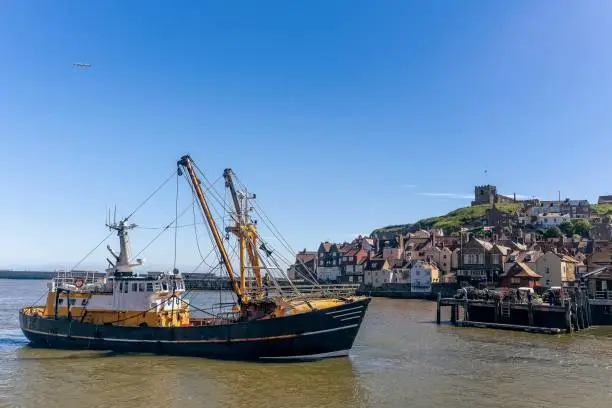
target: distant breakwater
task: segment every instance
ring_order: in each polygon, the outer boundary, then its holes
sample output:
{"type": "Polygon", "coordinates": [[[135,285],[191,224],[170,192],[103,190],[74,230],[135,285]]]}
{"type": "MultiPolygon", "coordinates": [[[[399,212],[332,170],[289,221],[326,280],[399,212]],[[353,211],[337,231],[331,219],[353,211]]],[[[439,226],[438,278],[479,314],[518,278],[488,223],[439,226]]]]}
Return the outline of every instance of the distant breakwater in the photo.
{"type": "MultiPolygon", "coordinates": [[[[198,276],[198,274],[191,274],[187,277],[185,277],[186,288],[189,290],[231,290],[231,285],[229,279],[223,278],[211,278],[209,275],[201,274],[203,276],[198,276]]],[[[50,280],[58,276],[58,271],[29,271],[7,270],[0,270],[0,279],[31,280],[50,280]]],[[[90,276],[94,273],[96,277],[104,277],[106,274],[99,272],[94,272],[76,271],[71,274],[73,277],[89,275],[90,276]]],[[[59,272],[59,276],[62,276],[63,272],[59,272]]]]}

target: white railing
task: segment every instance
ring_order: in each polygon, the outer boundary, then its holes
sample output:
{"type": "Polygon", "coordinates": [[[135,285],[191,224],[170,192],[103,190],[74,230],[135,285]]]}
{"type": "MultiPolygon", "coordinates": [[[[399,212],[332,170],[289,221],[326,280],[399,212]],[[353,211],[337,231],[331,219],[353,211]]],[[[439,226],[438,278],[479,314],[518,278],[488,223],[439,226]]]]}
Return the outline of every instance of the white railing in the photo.
{"type": "Polygon", "coordinates": [[[608,299],[612,300],[612,290],[600,290],[602,291],[597,291],[593,292],[593,298],[596,299],[608,299]]]}

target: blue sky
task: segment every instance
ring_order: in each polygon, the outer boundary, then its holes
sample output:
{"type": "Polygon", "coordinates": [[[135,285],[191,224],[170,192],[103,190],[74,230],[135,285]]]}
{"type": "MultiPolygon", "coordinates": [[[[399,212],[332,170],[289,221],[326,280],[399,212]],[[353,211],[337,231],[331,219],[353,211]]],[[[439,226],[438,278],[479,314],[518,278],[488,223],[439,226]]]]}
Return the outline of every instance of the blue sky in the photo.
{"type": "MultiPolygon", "coordinates": [[[[487,182],[497,185],[500,192],[551,199],[558,195],[595,201],[599,194],[612,194],[609,164],[611,148],[612,60],[610,53],[612,6],[606,2],[569,3],[521,1],[505,2],[430,1],[187,2],[172,6],[160,1],[51,2],[11,1],[2,3],[0,15],[0,174],[2,225],[0,267],[70,266],[103,238],[105,211],[116,204],[120,214],[129,212],[171,172],[181,154],[190,153],[212,179],[231,166],[258,196],[260,203],[294,248],[315,247],[323,239],[342,241],[380,226],[414,221],[469,204],[474,185],[487,182]],[[93,64],[89,70],[72,69],[75,62],[93,64]]],[[[166,224],[174,214],[174,182],[134,218],[134,222],[151,226],[166,224]]],[[[153,266],[172,264],[173,241],[168,233],[144,254],[153,266]]],[[[186,237],[180,241],[179,264],[194,265],[199,258],[186,237]]],[[[135,253],[148,242],[154,230],[138,231],[132,237],[135,253]]],[[[85,265],[99,265],[107,254],[97,251],[85,265]]]]}

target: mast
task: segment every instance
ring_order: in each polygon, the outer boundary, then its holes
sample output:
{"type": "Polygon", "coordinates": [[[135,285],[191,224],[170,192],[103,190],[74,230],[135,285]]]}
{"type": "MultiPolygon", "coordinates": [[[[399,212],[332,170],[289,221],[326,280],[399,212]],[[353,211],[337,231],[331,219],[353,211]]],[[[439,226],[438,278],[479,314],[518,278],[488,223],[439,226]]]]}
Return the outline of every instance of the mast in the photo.
{"type": "Polygon", "coordinates": [[[218,248],[227,271],[232,287],[238,298],[239,303],[242,303],[244,296],[242,290],[238,285],[235,278],[233,268],[229,256],[223,243],[217,227],[212,215],[206,199],[203,193],[200,180],[198,179],[193,166],[193,161],[189,155],[184,155],[176,164],[185,168],[189,175],[191,184],[196,194],[204,215],[208,223],[216,244],[218,248]]]}
{"type": "Polygon", "coordinates": [[[128,236],[128,230],[135,228],[137,224],[126,224],[126,220],[122,220],[118,223],[114,222],[111,224],[107,222],[107,227],[112,230],[116,230],[120,243],[120,248],[118,256],[111,248],[110,245],[106,247],[115,259],[115,264],[109,261],[111,268],[107,269],[107,273],[112,273],[119,276],[124,275],[133,275],[133,267],[142,265],[143,263],[142,259],[137,259],[137,264],[130,263],[131,254],[128,236]]]}
{"type": "Polygon", "coordinates": [[[257,288],[261,291],[262,287],[261,270],[259,262],[259,258],[255,250],[256,246],[257,232],[255,226],[250,222],[249,215],[249,199],[255,198],[255,195],[249,195],[247,191],[242,192],[239,194],[236,190],[232,176],[232,170],[228,168],[224,170],[223,176],[225,180],[225,185],[229,188],[232,198],[237,216],[235,226],[226,228],[229,232],[233,232],[239,239],[240,253],[240,284],[242,289],[246,291],[245,282],[245,251],[247,251],[252,269],[256,279],[257,288]],[[239,203],[241,198],[244,200],[244,204],[239,203]]]}

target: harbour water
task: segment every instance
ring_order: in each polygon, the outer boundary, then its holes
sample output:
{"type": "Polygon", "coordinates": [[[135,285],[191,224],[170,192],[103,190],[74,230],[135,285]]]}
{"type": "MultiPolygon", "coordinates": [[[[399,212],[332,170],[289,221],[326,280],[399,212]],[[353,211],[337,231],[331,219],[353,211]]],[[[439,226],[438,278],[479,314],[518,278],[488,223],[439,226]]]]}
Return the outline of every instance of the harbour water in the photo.
{"type": "MultiPolygon", "coordinates": [[[[30,349],[18,326],[17,308],[34,303],[46,290],[46,281],[0,280],[0,407],[140,407],[324,407],[534,407],[570,407],[609,408],[612,400],[612,328],[599,328],[567,336],[554,336],[434,325],[435,302],[374,298],[350,357],[298,363],[247,363],[142,355],[119,355],[101,352],[30,349]]],[[[218,292],[198,292],[192,299],[196,305],[219,300],[218,292]]]]}

